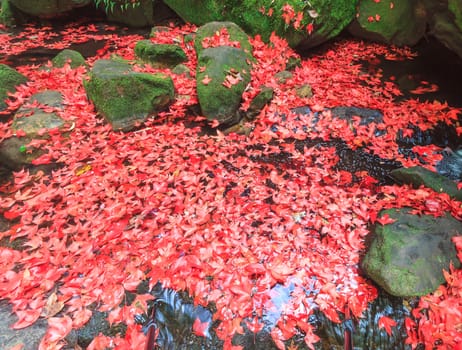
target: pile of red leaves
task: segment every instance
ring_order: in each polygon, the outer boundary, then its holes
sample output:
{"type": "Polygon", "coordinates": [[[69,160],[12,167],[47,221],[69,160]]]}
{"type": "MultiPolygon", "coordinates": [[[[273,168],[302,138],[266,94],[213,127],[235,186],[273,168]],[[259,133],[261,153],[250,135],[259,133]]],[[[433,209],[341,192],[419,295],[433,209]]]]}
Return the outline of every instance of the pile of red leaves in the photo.
{"type": "MultiPolygon", "coordinates": [[[[128,327],[124,336],[110,338],[103,335],[96,337],[88,349],[140,349],[146,340],[133,316],[145,312],[150,295],[140,295],[130,305],[120,306],[126,291],[134,291],[139,283],[148,278],[152,287],[158,280],[166,287],[190,292],[196,304],[216,305],[217,335],[225,341],[225,349],[240,348],[231,344],[232,335],[243,330],[243,321],[250,330],[259,331],[261,314],[271,309],[271,287],[291,283],[295,287],[271,335],[281,350],[284,341],[301,332],[310,348],[318,339],[307,319],[317,307],[336,323],[346,310],[358,318],[377,294],[375,287],[357,273],[368,227],[381,209],[406,206],[437,216],[447,211],[462,220],[462,204],[426,188],[414,189],[407,186],[378,186],[367,172],[353,174],[360,180],[352,182],[352,174],[335,169],[338,158],[333,147],[312,147],[300,152],[289,139],[342,139],[353,149],[359,148],[384,158],[398,160],[407,166],[419,164],[432,169],[441,156],[437,146],[416,147],[419,158],[407,159],[399,153],[395,139],[400,130],[411,136],[413,124],[424,131],[439,121],[454,124],[460,111],[440,102],[394,101],[400,93],[396,85],[362,71],[357,59],[384,56],[390,59],[412,59],[411,51],[355,41],[338,42],[326,53],[303,61],[286,82],[280,84],[273,75],[284,69],[288,59],[296,55],[283,40],[273,36],[269,45],[256,38],[252,40],[256,62],[242,106],[244,110],[263,85],[275,88],[274,100],[260,113],[250,135],[203,135],[198,128],[185,127],[187,107],[196,104],[195,81],[196,59],[192,44],[183,42],[183,36],[196,29],[189,25],[160,34],[153,41],[161,43],[180,43],[187,54],[192,76],[172,74],[178,96],[170,109],[131,133],[113,132],[89,103],[82,85],[86,69],[54,68],[39,71],[34,65],[16,67],[30,79],[8,100],[11,111],[17,108],[32,94],[47,89],[58,89],[65,97],[65,111],[61,117],[76,125],[68,137],[51,131],[50,141],[28,144],[49,151],[35,163],[57,162],[63,166],[49,175],[39,172],[33,176],[26,170],[15,172],[13,181],[2,186],[0,212],[15,224],[0,237],[25,240],[23,251],[0,247],[0,298],[8,299],[19,319],[14,328],[23,328],[42,317],[48,318],[49,327],[39,349],[59,349],[70,330],[84,325],[91,316],[91,305],[109,313],[109,323],[125,322],[128,327]],[[373,108],[383,111],[384,123],[361,125],[359,120],[346,121],[335,119],[326,108],[342,105],[373,108]],[[294,115],[289,109],[305,104],[321,114],[315,122],[314,115],[294,115]],[[259,161],[264,157],[290,153],[290,162],[279,164],[259,161]],[[296,95],[296,86],[309,83],[315,96],[302,99],[296,95]],[[311,286],[319,292],[307,295],[306,286],[311,286]]],[[[460,348],[462,318],[461,271],[453,269],[446,273],[448,284],[422,300],[412,319],[407,320],[409,344],[425,343],[426,349],[460,348]]],[[[95,27],[73,27],[60,32],[60,48],[90,39],[106,40],[106,46],[87,62],[115,54],[132,61],[134,45],[142,36],[98,35],[95,27]]],[[[58,45],[50,28],[27,27],[18,37],[1,34],[2,54],[16,54],[33,45],[52,48],[58,45]]],[[[11,137],[10,122],[0,123],[0,140],[11,137]]],[[[145,65],[135,65],[134,69],[147,72],[160,71],[145,65]]],[[[381,322],[387,330],[394,324],[381,322]]]]}

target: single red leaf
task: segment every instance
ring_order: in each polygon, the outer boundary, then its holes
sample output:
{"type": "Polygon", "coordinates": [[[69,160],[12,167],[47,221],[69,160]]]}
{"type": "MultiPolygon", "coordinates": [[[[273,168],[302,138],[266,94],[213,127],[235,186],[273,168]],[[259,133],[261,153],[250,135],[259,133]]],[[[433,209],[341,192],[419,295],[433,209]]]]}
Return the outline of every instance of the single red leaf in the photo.
{"type": "Polygon", "coordinates": [[[380,328],[384,328],[388,335],[391,336],[392,332],[391,327],[393,327],[397,325],[396,321],[386,316],[381,316],[378,321],[378,327],[380,328]]]}
{"type": "Polygon", "coordinates": [[[207,321],[203,322],[198,318],[197,317],[194,321],[192,328],[193,331],[195,335],[205,337],[209,337],[209,329],[210,321],[207,321]]]}

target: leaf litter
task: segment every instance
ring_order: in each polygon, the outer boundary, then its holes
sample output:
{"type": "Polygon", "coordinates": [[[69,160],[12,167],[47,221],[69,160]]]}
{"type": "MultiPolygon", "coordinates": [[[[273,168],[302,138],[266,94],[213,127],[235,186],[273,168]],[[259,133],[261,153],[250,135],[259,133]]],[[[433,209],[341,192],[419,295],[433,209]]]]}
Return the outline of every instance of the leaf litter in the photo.
{"type": "MultiPolygon", "coordinates": [[[[351,174],[336,167],[340,159],[334,147],[322,143],[296,148],[293,140],[340,140],[351,148],[408,166],[421,165],[434,170],[443,150],[436,146],[417,146],[418,157],[407,157],[396,142],[399,133],[413,125],[425,131],[440,121],[460,131],[460,110],[438,101],[394,100],[401,93],[395,84],[362,71],[359,59],[389,56],[398,59],[412,59],[412,51],[357,41],[340,41],[325,53],[303,60],[291,78],[280,84],[274,77],[295,54],[283,40],[273,35],[267,45],[257,36],[251,40],[257,61],[252,72],[252,80],[243,96],[243,111],[264,85],[274,88],[274,98],[253,123],[251,135],[204,134],[199,126],[189,128],[189,121],[202,118],[188,115],[188,109],[198,103],[195,88],[196,58],[192,46],[179,38],[196,30],[194,26],[173,27],[152,40],[161,43],[180,43],[187,54],[191,77],[135,63],[134,70],[171,74],[178,97],[169,109],[129,133],[114,132],[95,112],[84,91],[85,68],[52,68],[40,71],[35,65],[20,65],[15,68],[30,79],[8,99],[9,111],[14,111],[35,92],[57,88],[64,96],[65,109],[61,117],[74,126],[68,136],[52,133],[49,143],[38,146],[48,152],[35,162],[61,164],[49,174],[42,172],[33,174],[27,169],[15,172],[12,181],[2,184],[0,211],[13,224],[0,238],[25,239],[24,251],[0,246],[0,298],[8,299],[19,319],[14,328],[27,327],[41,316],[48,318],[49,327],[39,349],[58,349],[65,346],[64,337],[90,320],[93,306],[109,313],[110,323],[124,322],[128,331],[118,336],[98,335],[88,348],[141,348],[147,340],[134,316],[145,312],[149,295],[123,306],[125,292],[132,292],[146,279],[152,289],[159,281],[164,288],[189,292],[195,305],[213,306],[217,334],[226,349],[241,349],[231,342],[234,334],[243,332],[242,324],[256,332],[262,328],[261,319],[279,307],[270,335],[281,350],[294,335],[303,335],[309,349],[319,340],[308,318],[319,309],[333,322],[340,322],[346,310],[358,319],[377,295],[377,289],[361,275],[358,265],[370,227],[382,208],[411,206],[426,214],[441,215],[446,211],[462,220],[462,205],[446,195],[407,186],[381,185],[364,170],[351,174]],[[328,108],[344,105],[376,109],[382,111],[384,120],[363,125],[357,118],[340,120],[328,108]],[[291,298],[280,306],[272,294],[278,285],[289,287],[291,298]],[[309,83],[315,95],[309,98],[297,97],[296,86],[309,83]],[[263,162],[262,158],[284,154],[291,162],[263,162]],[[295,114],[291,108],[310,105],[311,113],[295,114]]],[[[429,349],[460,346],[462,304],[460,291],[461,271],[453,268],[445,273],[448,283],[423,299],[407,321],[408,343],[414,348],[421,342],[429,349]]],[[[96,35],[96,28],[73,25],[62,30],[59,49],[90,39],[108,40],[104,50],[87,60],[90,65],[97,59],[115,55],[134,61],[133,46],[142,36],[96,35]]],[[[11,55],[32,47],[57,47],[50,28],[29,26],[15,38],[3,32],[0,36],[4,53],[11,55]],[[17,41],[34,35],[31,41],[17,41]]],[[[198,335],[208,335],[208,323],[195,319],[191,329],[198,335]]],[[[13,136],[8,121],[0,123],[0,140],[13,136]]],[[[378,324],[390,332],[394,321],[383,317],[378,324]]],[[[459,253],[462,246],[457,238],[459,253]]]]}

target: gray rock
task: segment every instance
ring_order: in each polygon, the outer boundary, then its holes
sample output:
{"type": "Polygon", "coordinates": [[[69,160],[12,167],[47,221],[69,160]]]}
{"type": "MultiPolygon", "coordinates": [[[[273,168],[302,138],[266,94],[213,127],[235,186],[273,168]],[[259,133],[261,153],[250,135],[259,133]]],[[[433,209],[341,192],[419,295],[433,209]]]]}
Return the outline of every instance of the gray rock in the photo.
{"type": "Polygon", "coordinates": [[[17,321],[17,317],[11,312],[11,308],[6,301],[0,301],[0,349],[9,349],[20,344],[24,345],[23,350],[38,350],[40,342],[46,331],[48,326],[47,320],[39,318],[34,324],[26,328],[15,330],[10,327],[17,321]]]}
{"type": "Polygon", "coordinates": [[[462,223],[448,214],[442,217],[435,217],[431,215],[416,215],[410,214],[410,209],[391,209],[380,212],[380,217],[387,215],[396,221],[385,225],[377,224],[371,245],[362,261],[362,267],[366,274],[387,292],[392,295],[401,297],[422,296],[434,291],[437,287],[445,281],[442,271],[444,269],[449,270],[451,261],[457,268],[460,264],[456,250],[450,238],[462,234],[462,223]]]}
{"type": "Polygon", "coordinates": [[[48,139],[46,131],[52,129],[58,129],[64,132],[70,127],[56,112],[49,111],[48,108],[59,110],[63,108],[63,97],[59,91],[49,90],[32,95],[28,102],[33,103],[39,103],[41,107],[32,107],[24,106],[20,108],[13,118],[12,129],[15,133],[21,132],[26,134],[23,136],[14,136],[4,140],[0,144],[0,164],[9,169],[18,170],[25,166],[32,165],[33,160],[45,153],[40,149],[26,147],[33,139],[48,139]]]}

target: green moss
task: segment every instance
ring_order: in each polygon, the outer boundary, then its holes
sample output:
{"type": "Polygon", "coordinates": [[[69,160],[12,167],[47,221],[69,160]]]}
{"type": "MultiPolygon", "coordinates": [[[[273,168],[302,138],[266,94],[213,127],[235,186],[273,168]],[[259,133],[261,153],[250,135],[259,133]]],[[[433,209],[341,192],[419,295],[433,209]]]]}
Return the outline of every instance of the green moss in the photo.
{"type": "Polygon", "coordinates": [[[66,64],[64,63],[69,63],[71,68],[75,68],[81,66],[85,66],[86,64],[85,59],[79,52],[72,50],[68,49],[64,49],[66,50],[63,50],[55,56],[52,60],[53,66],[56,67],[62,67],[66,64]]]}
{"type": "Polygon", "coordinates": [[[462,31],[462,2],[459,0],[448,0],[448,6],[449,10],[453,13],[455,17],[454,21],[458,28],[462,31]]]}
{"type": "Polygon", "coordinates": [[[276,32],[280,36],[285,37],[291,46],[295,46],[308,37],[315,44],[319,43],[335,36],[355,17],[357,0],[311,0],[310,2],[302,0],[274,0],[270,2],[265,1],[249,0],[240,1],[236,0],[224,0],[220,1],[212,0],[197,1],[179,0],[165,0],[165,2],[186,21],[200,25],[214,21],[231,21],[236,23],[249,35],[260,35],[264,41],[268,41],[272,32],[276,32]],[[287,4],[291,5],[295,13],[302,12],[304,16],[299,29],[295,29],[292,25],[287,25],[282,17],[283,7],[287,4]],[[311,35],[307,33],[306,26],[312,22],[316,31],[311,35]],[[319,14],[316,18],[310,17],[310,12],[319,14]],[[270,8],[273,13],[268,15],[270,8]]]}
{"type": "Polygon", "coordinates": [[[177,65],[183,62],[187,61],[187,57],[185,53],[182,48],[177,45],[169,44],[155,44],[148,40],[141,40],[136,43],[134,51],[136,56],[142,60],[149,63],[154,66],[164,67],[168,67],[172,68],[177,65]]]}
{"type": "Polygon", "coordinates": [[[90,81],[84,81],[84,86],[90,99],[92,100],[98,110],[112,125],[114,129],[130,130],[137,121],[144,121],[149,115],[153,115],[167,105],[174,98],[174,86],[171,78],[163,74],[152,74],[132,72],[129,65],[119,62],[108,60],[101,60],[96,62],[90,75],[90,81]]]}
{"type": "Polygon", "coordinates": [[[14,24],[14,17],[8,0],[1,0],[0,5],[0,24],[2,24],[8,26],[14,24]]]}
{"type": "Polygon", "coordinates": [[[4,64],[0,64],[0,111],[6,109],[7,106],[5,102],[8,96],[8,92],[14,92],[16,86],[26,82],[27,78],[15,70],[4,64]]]}

